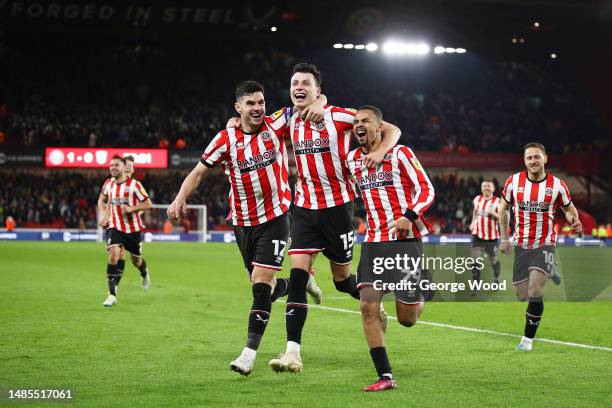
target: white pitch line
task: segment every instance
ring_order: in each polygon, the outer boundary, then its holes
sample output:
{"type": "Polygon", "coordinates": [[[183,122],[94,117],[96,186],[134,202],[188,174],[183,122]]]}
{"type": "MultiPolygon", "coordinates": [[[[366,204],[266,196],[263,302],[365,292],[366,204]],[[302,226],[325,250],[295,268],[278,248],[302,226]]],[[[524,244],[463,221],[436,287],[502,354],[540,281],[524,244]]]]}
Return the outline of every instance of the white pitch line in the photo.
{"type": "MultiPolygon", "coordinates": [[[[514,334],[499,332],[491,330],[481,329],[449,324],[419,320],[416,324],[422,324],[432,326],[452,329],[478,333],[482,333],[508,337],[520,338],[521,336],[514,334]]],[[[572,347],[606,351],[612,352],[612,348],[603,346],[597,346],[585,344],[542,338],[535,338],[535,341],[572,347]]],[[[360,312],[354,310],[332,307],[316,305],[309,305],[309,308],[313,308],[344,313],[356,314],[360,314],[360,312]]],[[[393,320],[397,320],[397,318],[393,316],[389,316],[389,319],[393,320]]]]}

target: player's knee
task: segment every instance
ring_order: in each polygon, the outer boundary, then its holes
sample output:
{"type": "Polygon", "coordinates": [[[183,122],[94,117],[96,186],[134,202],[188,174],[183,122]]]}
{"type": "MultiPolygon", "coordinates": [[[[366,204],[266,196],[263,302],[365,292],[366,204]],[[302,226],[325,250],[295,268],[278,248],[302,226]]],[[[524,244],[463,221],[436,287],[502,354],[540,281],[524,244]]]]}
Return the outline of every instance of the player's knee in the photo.
{"type": "Polygon", "coordinates": [[[131,260],[132,264],[136,267],[139,267],[141,265],[142,261],[140,257],[131,256],[131,260]]]}
{"type": "Polygon", "coordinates": [[[306,270],[298,268],[292,268],[291,271],[290,278],[291,290],[305,291],[308,282],[309,276],[308,272],[306,270]]]}
{"type": "Polygon", "coordinates": [[[528,295],[526,299],[525,300],[528,298],[533,298],[542,297],[543,293],[543,292],[542,288],[538,287],[534,287],[532,288],[530,287],[528,291],[528,295]]]}
{"type": "Polygon", "coordinates": [[[417,320],[416,316],[398,316],[398,323],[403,326],[407,327],[411,327],[415,325],[417,321],[417,320]]]}
{"type": "Polygon", "coordinates": [[[366,302],[362,301],[360,304],[360,309],[363,319],[367,322],[371,320],[379,319],[379,306],[377,302],[366,302]]]}
{"type": "Polygon", "coordinates": [[[254,283],[252,286],[252,290],[253,298],[257,300],[260,300],[269,302],[270,300],[272,289],[270,285],[266,283],[260,283],[262,282],[258,283],[254,283]]]}
{"type": "Polygon", "coordinates": [[[529,296],[527,295],[529,294],[517,293],[516,292],[516,296],[519,301],[523,302],[527,300],[529,296]]]}

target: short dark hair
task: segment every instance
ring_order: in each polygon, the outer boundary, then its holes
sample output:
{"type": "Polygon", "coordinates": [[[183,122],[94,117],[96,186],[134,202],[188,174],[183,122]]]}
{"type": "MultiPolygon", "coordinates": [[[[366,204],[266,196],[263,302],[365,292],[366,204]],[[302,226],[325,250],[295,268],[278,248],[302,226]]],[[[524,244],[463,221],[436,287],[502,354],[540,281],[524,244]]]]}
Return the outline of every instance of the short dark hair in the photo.
{"type": "Polygon", "coordinates": [[[365,106],[361,106],[358,110],[368,110],[374,113],[375,116],[379,122],[382,122],[383,121],[383,117],[382,112],[378,107],[371,105],[363,105],[365,106]]]}
{"type": "Polygon", "coordinates": [[[312,74],[315,80],[316,85],[320,88],[322,81],[321,74],[318,69],[314,64],[306,63],[299,63],[293,66],[293,74],[298,73],[308,73],[312,74]]]}
{"type": "Polygon", "coordinates": [[[256,81],[252,80],[248,80],[239,83],[236,87],[235,96],[237,101],[240,97],[258,92],[264,93],[264,88],[262,84],[256,81]]]}
{"type": "Polygon", "coordinates": [[[111,159],[111,161],[114,160],[120,160],[125,166],[126,162],[125,159],[119,155],[115,154],[111,159]]]}
{"type": "Polygon", "coordinates": [[[538,148],[545,154],[546,154],[546,150],[544,145],[540,143],[536,142],[529,142],[531,143],[527,143],[524,147],[524,152],[529,148],[538,148]]]}
{"type": "Polygon", "coordinates": [[[133,163],[135,162],[135,158],[131,155],[128,155],[124,157],[124,159],[127,163],[127,161],[131,161],[133,163]]]}

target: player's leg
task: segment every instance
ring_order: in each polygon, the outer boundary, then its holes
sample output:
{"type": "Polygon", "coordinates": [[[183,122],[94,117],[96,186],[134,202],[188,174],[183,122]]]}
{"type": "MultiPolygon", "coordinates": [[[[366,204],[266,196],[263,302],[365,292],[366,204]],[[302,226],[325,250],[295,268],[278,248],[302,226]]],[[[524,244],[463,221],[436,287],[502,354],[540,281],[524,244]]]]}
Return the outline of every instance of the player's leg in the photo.
{"type": "Polygon", "coordinates": [[[287,346],[284,354],[268,363],[274,371],[279,372],[287,371],[298,372],[302,370],[301,353],[301,338],[307,315],[308,306],[306,290],[308,283],[313,261],[313,254],[321,251],[323,247],[317,230],[312,220],[313,211],[298,207],[294,207],[291,213],[291,247],[288,252],[290,257],[291,267],[289,288],[285,314],[286,320],[287,346]]]}
{"type": "Polygon", "coordinates": [[[494,282],[499,284],[499,280],[501,269],[501,265],[500,261],[498,257],[498,251],[499,245],[498,241],[493,241],[489,243],[486,250],[490,260],[493,271],[494,277],[494,282]]]}
{"type": "Polygon", "coordinates": [[[113,228],[108,230],[107,251],[107,275],[108,291],[109,293],[107,299],[102,303],[106,307],[111,307],[117,303],[116,295],[117,280],[118,276],[117,265],[120,254],[120,250],[123,245],[122,237],[119,231],[113,228]]]}
{"type": "MultiPolygon", "coordinates": [[[[476,258],[480,258],[482,254],[482,250],[480,242],[478,242],[478,237],[474,236],[473,236],[472,240],[471,253],[471,258],[475,260],[476,258]]],[[[477,266],[475,263],[472,269],[472,279],[475,281],[479,281],[481,276],[480,275],[480,270],[477,266]]]]}
{"type": "Polygon", "coordinates": [[[120,254],[119,259],[117,263],[117,270],[119,275],[117,278],[117,289],[118,287],[123,275],[125,267],[125,249],[122,247],[120,247],[120,254]]]}
{"type": "Polygon", "coordinates": [[[126,251],[130,252],[132,264],[140,271],[141,278],[142,280],[141,285],[144,290],[150,289],[151,282],[150,281],[150,276],[146,261],[142,256],[142,252],[141,231],[128,234],[126,239],[128,240],[125,246],[126,251]]]}
{"type": "Polygon", "coordinates": [[[366,284],[361,287],[361,293],[360,308],[364,332],[368,346],[370,351],[370,355],[376,370],[378,378],[376,382],[364,388],[364,391],[369,392],[381,391],[394,388],[396,386],[389,360],[387,354],[384,342],[384,333],[379,314],[382,293],[376,290],[371,286],[366,284]]]}
{"type": "Polygon", "coordinates": [[[528,284],[528,303],[525,315],[525,324],[524,335],[518,348],[522,350],[523,348],[527,351],[531,350],[533,338],[535,337],[544,311],[543,292],[544,285],[549,278],[547,274],[538,269],[530,269],[530,276],[528,284]]]}

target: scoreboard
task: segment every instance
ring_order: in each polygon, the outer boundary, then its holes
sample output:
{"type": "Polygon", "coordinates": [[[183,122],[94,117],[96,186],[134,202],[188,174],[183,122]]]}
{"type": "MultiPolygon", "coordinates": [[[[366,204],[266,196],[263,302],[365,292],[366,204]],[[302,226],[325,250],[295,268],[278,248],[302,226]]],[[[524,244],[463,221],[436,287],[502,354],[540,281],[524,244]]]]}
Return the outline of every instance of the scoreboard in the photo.
{"type": "Polygon", "coordinates": [[[55,147],[47,147],[45,150],[45,167],[52,168],[105,168],[109,167],[111,158],[115,155],[123,157],[130,155],[135,158],[135,165],[139,168],[168,168],[168,153],[166,149],[115,148],[85,148],[55,147]]]}

